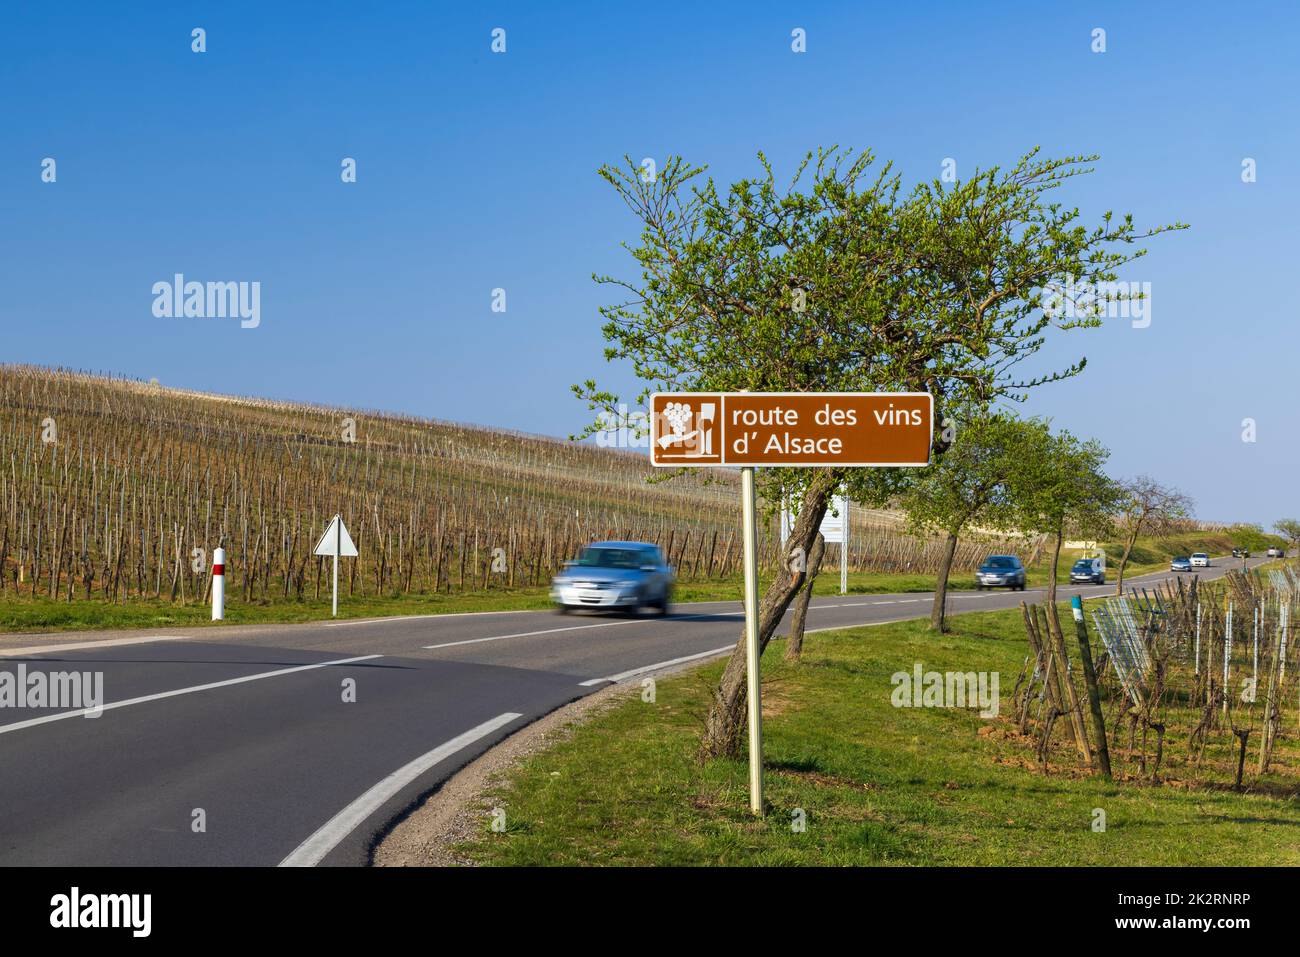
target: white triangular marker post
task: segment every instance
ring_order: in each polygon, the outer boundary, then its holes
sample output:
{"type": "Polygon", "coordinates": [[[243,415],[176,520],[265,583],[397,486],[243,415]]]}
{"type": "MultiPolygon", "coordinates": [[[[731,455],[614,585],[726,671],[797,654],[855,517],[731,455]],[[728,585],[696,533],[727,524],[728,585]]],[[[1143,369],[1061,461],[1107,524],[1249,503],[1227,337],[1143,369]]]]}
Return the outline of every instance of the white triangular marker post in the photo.
{"type": "Polygon", "coordinates": [[[332,616],[337,618],[338,600],[338,573],[340,556],[356,557],[358,552],[339,514],[336,514],[322,536],[314,550],[316,556],[333,556],[333,587],[332,616]]]}

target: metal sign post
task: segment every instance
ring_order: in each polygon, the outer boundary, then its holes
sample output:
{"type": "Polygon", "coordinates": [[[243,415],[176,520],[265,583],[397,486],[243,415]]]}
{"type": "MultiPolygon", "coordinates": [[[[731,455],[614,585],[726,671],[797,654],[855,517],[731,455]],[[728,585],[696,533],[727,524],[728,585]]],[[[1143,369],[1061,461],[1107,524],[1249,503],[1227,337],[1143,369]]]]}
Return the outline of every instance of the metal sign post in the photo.
{"type": "Polygon", "coordinates": [[[849,545],[849,533],[850,529],[848,500],[846,495],[844,499],[844,507],[842,517],[841,558],[841,576],[840,591],[841,595],[847,595],[847,556],[849,545]]]}
{"type": "MultiPolygon", "coordinates": [[[[657,393],[651,397],[651,465],[664,468],[737,466],[741,468],[744,559],[745,654],[749,757],[750,810],[756,815],[764,814],[762,767],[762,729],[755,475],[754,467],[925,467],[932,443],[933,398],[927,393],[657,393]]],[[[841,552],[841,594],[847,591],[848,501],[838,499],[841,552]]],[[[787,536],[782,518],[782,541],[787,536]]]]}
{"type": "Polygon", "coordinates": [[[749,759],[750,809],[756,815],[763,815],[762,753],[760,659],[758,628],[758,581],[756,527],[756,500],[753,467],[744,467],[742,471],[742,494],[744,569],[744,590],[749,759]]]}

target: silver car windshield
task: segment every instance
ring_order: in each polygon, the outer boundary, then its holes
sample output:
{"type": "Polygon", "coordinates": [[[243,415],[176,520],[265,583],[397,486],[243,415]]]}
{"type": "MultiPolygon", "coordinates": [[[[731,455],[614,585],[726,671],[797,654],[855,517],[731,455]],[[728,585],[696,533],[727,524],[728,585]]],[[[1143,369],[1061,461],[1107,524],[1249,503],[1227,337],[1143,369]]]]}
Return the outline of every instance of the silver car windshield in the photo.
{"type": "Polygon", "coordinates": [[[651,563],[652,559],[647,553],[638,550],[597,547],[588,547],[583,551],[576,564],[581,567],[592,567],[626,569],[639,569],[642,565],[651,563]]]}

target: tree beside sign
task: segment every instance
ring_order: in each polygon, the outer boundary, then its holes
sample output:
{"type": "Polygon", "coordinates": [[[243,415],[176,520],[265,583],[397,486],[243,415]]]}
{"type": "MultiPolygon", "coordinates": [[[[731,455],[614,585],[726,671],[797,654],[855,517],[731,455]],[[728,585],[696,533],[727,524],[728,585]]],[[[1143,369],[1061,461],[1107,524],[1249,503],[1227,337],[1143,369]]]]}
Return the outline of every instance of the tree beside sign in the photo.
{"type": "MultiPolygon", "coordinates": [[[[935,417],[986,407],[998,398],[1020,398],[1036,386],[1080,373],[1083,359],[1062,359],[1025,377],[1015,368],[1041,351],[1060,329],[1101,325],[1101,316],[1056,302],[1050,315],[1043,307],[1048,286],[1070,276],[1065,295],[1116,280],[1116,269],[1144,253],[1137,241],[1183,225],[1140,230],[1129,217],[1106,214],[1091,226],[1053,192],[1074,176],[1089,172],[1093,155],[1043,159],[1034,151],[1010,166],[975,171],[962,182],[922,181],[909,189],[893,167],[878,168],[872,153],[831,148],[808,153],[794,170],[779,175],[760,153],[757,175],[721,186],[679,157],[668,157],[648,181],[634,160],[599,170],[636,219],[640,235],[626,246],[634,259],[629,278],[596,277],[617,289],[615,301],[602,307],[607,360],[627,364],[645,385],[637,403],[654,391],[695,393],[920,391],[933,396],[935,417]]],[[[764,470],[758,478],[769,503],[797,492],[802,501],[786,553],[810,554],[830,494],[845,485],[851,500],[876,506],[907,487],[906,469],[819,466],[764,470]]],[[[711,706],[701,750],[704,756],[737,756],[745,713],[745,649],[742,641],[729,661],[711,706]]],[[[786,563],[773,579],[759,608],[761,646],[769,640],[805,577],[786,563]]],[[[583,434],[593,434],[627,418],[621,397],[589,379],[573,388],[600,415],[583,434]]],[[[691,431],[684,425],[676,443],[684,455],[691,431]]],[[[705,447],[695,458],[721,455],[705,447]]]]}

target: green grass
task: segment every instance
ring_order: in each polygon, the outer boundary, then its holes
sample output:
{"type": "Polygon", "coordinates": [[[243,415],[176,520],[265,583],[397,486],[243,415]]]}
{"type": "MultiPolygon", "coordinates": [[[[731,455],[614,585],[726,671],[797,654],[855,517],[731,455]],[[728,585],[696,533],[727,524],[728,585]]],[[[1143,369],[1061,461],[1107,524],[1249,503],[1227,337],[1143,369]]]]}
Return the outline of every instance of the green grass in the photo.
{"type": "MultiPolygon", "coordinates": [[[[190,602],[184,605],[161,600],[135,599],[117,605],[100,599],[66,601],[24,597],[19,599],[0,598],[0,633],[202,626],[221,627],[221,623],[211,622],[211,606],[190,602]]],[[[539,608],[548,607],[544,589],[517,590],[513,591],[383,597],[340,597],[339,618],[357,618],[539,608]]],[[[225,624],[267,624],[318,621],[331,618],[330,600],[288,600],[247,603],[228,597],[225,624]]]]}
{"type": "MultiPolygon", "coordinates": [[[[1157,787],[1130,780],[1112,784],[1078,772],[1073,751],[1062,744],[1052,757],[1052,774],[1036,771],[1031,746],[1003,718],[986,722],[973,711],[892,707],[890,676],[921,662],[926,670],[1000,671],[1004,708],[1027,648],[1018,612],[959,615],[953,633],[937,639],[916,621],[809,636],[802,664],[785,664],[783,642],[773,642],[764,658],[766,788],[770,811],[761,821],[749,816],[744,761],[696,762],[695,753],[709,692],[722,670],[718,663],[658,683],[654,704],[634,696],[573,730],[567,739],[521,764],[488,798],[486,807],[504,807],[510,827],[498,835],[487,828],[461,851],[483,864],[756,865],[1232,865],[1300,863],[1300,815],[1293,735],[1284,740],[1277,771],[1260,784],[1276,797],[1232,793],[1215,786],[1231,779],[1227,745],[1214,749],[1198,773],[1185,766],[1185,739],[1174,736],[1166,750],[1166,783],[1157,787]],[[1107,831],[1092,831],[1093,808],[1105,809],[1107,831]],[[797,808],[807,813],[804,833],[791,828],[797,808]],[[1194,773],[1211,786],[1188,786],[1194,773]]],[[[1122,753],[1115,754],[1117,775],[1133,774],[1122,753]]]]}

